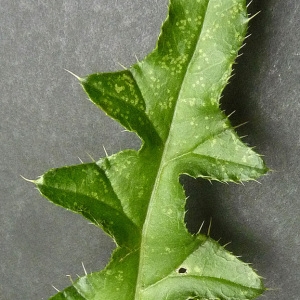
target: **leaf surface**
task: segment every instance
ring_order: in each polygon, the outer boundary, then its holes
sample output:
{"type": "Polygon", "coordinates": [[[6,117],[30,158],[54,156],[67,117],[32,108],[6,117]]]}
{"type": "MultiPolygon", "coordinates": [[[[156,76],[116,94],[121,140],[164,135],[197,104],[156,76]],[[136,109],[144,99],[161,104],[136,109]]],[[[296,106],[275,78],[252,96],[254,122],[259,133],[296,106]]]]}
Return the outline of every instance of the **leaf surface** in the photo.
{"type": "Polygon", "coordinates": [[[113,73],[96,73],[80,79],[82,85],[91,100],[111,117],[119,122],[128,130],[136,132],[144,143],[139,151],[126,150],[92,163],[50,170],[35,182],[41,193],[51,201],[68,209],[81,214],[108,233],[115,241],[117,246],[108,265],[104,270],[90,274],[79,279],[70,287],[56,295],[51,299],[88,299],[148,300],[161,299],[176,300],[199,299],[253,299],[263,292],[264,288],[260,278],[250,267],[239,260],[210,238],[201,234],[193,235],[188,232],[184,222],[185,194],[179,182],[179,174],[187,174],[193,177],[202,177],[211,180],[240,182],[255,179],[266,173],[267,169],[259,155],[241,141],[219,106],[219,99],[232,71],[232,66],[246,34],[248,20],[245,0],[170,0],[168,17],[165,22],[155,50],[144,59],[126,70],[113,73]]]}

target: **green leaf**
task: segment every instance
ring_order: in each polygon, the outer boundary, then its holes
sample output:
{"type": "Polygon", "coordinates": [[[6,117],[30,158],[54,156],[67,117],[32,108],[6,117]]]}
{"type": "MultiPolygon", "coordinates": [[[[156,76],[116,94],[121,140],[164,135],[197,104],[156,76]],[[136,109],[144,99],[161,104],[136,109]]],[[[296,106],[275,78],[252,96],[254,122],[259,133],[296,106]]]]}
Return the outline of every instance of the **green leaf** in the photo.
{"type": "Polygon", "coordinates": [[[245,0],[170,0],[168,17],[163,26],[156,49],[142,61],[121,72],[92,74],[79,80],[91,100],[109,115],[129,130],[136,132],[144,143],[139,151],[126,150],[93,163],[50,170],[35,182],[42,194],[52,202],[82,215],[107,232],[115,241],[117,246],[108,265],[104,270],[87,275],[77,280],[74,284],[50,299],[88,299],[149,300],[163,299],[174,300],[201,299],[253,299],[265,291],[261,279],[250,267],[239,260],[210,238],[202,234],[191,235],[184,224],[185,206],[185,193],[178,180],[181,174],[221,181],[237,182],[255,179],[266,173],[267,169],[259,155],[241,141],[219,106],[219,99],[232,71],[232,66],[246,34],[248,20],[245,0]]]}

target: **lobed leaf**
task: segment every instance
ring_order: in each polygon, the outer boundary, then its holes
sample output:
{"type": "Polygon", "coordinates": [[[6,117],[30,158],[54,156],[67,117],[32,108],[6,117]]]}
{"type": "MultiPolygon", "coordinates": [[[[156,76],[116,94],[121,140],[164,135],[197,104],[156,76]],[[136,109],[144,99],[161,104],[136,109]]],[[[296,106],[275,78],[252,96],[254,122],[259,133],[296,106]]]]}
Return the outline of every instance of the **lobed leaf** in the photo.
{"type": "Polygon", "coordinates": [[[50,299],[88,299],[148,300],[161,299],[176,300],[199,299],[253,299],[265,290],[260,278],[248,265],[243,263],[210,238],[201,234],[191,235],[184,224],[185,193],[179,182],[180,173],[212,180],[240,182],[255,179],[266,173],[267,169],[259,155],[241,141],[219,106],[219,99],[232,71],[232,66],[246,34],[248,20],[245,0],[170,0],[168,19],[164,23],[156,49],[142,61],[123,71],[112,73],[97,73],[80,79],[82,85],[91,100],[109,115],[129,130],[136,132],[144,143],[139,151],[126,150],[93,163],[50,170],[35,182],[41,193],[51,201],[84,216],[109,234],[115,241],[117,246],[107,267],[102,271],[90,274],[79,279],[70,287],[50,299]]]}

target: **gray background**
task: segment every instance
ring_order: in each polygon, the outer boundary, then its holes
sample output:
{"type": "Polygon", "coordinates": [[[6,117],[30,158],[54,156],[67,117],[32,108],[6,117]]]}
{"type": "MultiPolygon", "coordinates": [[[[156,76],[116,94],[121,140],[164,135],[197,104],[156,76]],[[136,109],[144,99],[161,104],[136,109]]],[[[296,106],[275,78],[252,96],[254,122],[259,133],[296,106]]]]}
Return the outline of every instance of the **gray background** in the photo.
{"type": "MultiPolygon", "coordinates": [[[[0,0],[0,57],[1,61],[0,118],[0,300],[46,299],[55,293],[52,285],[61,290],[70,283],[66,275],[84,275],[82,261],[88,272],[104,268],[114,246],[110,238],[79,216],[55,206],[43,199],[31,184],[21,179],[20,175],[33,179],[50,168],[79,163],[78,157],[85,162],[90,161],[89,154],[96,159],[104,155],[104,145],[109,155],[127,147],[138,148],[140,143],[134,135],[124,132],[118,124],[110,120],[89,101],[76,80],[63,69],[67,69],[79,75],[84,75],[98,71],[112,71],[120,69],[118,63],[129,66],[153,49],[161,24],[167,14],[167,0],[136,0],[116,1],[108,0],[76,1],[0,0]]],[[[212,216],[212,237],[224,243],[232,242],[227,248],[242,257],[244,261],[252,262],[271,290],[262,299],[282,299],[294,300],[299,299],[300,278],[300,204],[299,195],[300,189],[299,152],[300,140],[300,70],[300,0],[254,0],[251,6],[251,12],[262,11],[251,23],[247,45],[235,68],[235,76],[224,93],[223,108],[228,112],[237,111],[231,118],[235,126],[248,120],[248,124],[238,129],[240,135],[248,135],[245,140],[263,154],[267,163],[274,171],[260,180],[261,184],[225,185],[182,177],[189,196],[187,219],[190,230],[195,231],[203,220],[209,221],[212,216]]]]}

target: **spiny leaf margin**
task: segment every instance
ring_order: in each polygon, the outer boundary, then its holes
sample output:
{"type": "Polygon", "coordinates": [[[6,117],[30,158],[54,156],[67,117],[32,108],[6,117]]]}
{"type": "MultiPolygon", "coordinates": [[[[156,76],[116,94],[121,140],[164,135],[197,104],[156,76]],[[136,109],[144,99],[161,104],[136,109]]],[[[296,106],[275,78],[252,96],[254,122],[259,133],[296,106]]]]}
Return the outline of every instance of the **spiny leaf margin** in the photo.
{"type": "MultiPolygon", "coordinates": [[[[194,236],[187,232],[184,222],[184,192],[178,181],[179,174],[224,181],[252,180],[265,173],[267,169],[259,156],[241,142],[224,114],[219,109],[219,97],[229,78],[233,63],[245,35],[248,21],[244,0],[209,1],[205,0],[189,1],[173,0],[170,4],[169,16],[164,24],[156,49],[142,61],[127,70],[114,73],[94,74],[81,79],[81,83],[92,101],[129,130],[137,132],[144,142],[140,151],[127,150],[100,160],[96,163],[51,170],[35,182],[42,194],[51,201],[83,215],[112,236],[118,246],[105,270],[88,275],[78,280],[73,286],[58,294],[52,299],[154,299],[212,299],[252,299],[264,290],[260,278],[247,266],[246,275],[237,271],[236,276],[254,277],[253,287],[240,284],[231,291],[230,287],[236,283],[230,277],[224,287],[227,265],[218,271],[214,265],[226,251],[217,245],[222,252],[214,250],[215,242],[201,234],[194,236]],[[198,279],[194,285],[191,280],[186,283],[187,291],[175,289],[187,279],[176,271],[186,257],[195,257],[193,264],[198,265],[213,252],[213,277],[207,276],[214,282],[210,288],[207,280],[202,289],[197,290],[204,282],[198,279]],[[176,278],[176,283],[154,290],[152,289],[170,278],[176,278]],[[212,251],[199,256],[195,254],[209,244],[212,251]],[[227,26],[225,37],[221,25],[227,26]],[[95,185],[94,189],[86,188],[95,185]],[[132,189],[128,194],[128,186],[132,189]]],[[[197,269],[194,275],[199,277],[204,270],[197,269]]],[[[233,256],[228,254],[228,260],[236,260],[233,256]]],[[[240,266],[244,265],[237,260],[240,266]]]]}

